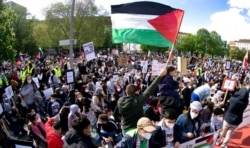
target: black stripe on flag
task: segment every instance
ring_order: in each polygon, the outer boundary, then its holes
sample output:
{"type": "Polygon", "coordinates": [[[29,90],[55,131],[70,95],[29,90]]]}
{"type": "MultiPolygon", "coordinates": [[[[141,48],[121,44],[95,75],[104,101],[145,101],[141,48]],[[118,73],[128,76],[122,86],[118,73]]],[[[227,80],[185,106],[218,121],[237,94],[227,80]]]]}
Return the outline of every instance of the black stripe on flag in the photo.
{"type": "Polygon", "coordinates": [[[177,9],[171,7],[167,5],[162,4],[154,2],[151,2],[143,1],[141,2],[136,2],[123,4],[117,5],[112,5],[111,8],[111,12],[112,14],[119,13],[136,14],[153,15],[162,15],[170,12],[177,9]]]}

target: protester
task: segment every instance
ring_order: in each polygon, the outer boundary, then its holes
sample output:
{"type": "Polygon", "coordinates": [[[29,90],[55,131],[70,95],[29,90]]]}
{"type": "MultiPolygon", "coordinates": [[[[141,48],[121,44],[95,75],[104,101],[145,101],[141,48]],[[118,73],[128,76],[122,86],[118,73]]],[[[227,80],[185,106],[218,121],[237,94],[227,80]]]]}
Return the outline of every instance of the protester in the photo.
{"type": "Polygon", "coordinates": [[[91,128],[90,121],[86,118],[77,118],[72,121],[72,129],[71,129],[65,134],[64,141],[64,148],[98,148],[94,145],[93,140],[91,137],[91,128]]]}
{"type": "Polygon", "coordinates": [[[226,148],[229,141],[236,128],[239,126],[243,119],[243,113],[247,106],[248,106],[249,100],[249,86],[245,81],[245,83],[241,89],[238,83],[234,93],[230,98],[230,103],[229,107],[225,113],[223,124],[223,129],[220,134],[220,138],[217,141],[216,145],[221,145],[221,148],[226,148]],[[222,142],[222,137],[223,139],[225,136],[225,138],[222,142]]]}
{"type": "Polygon", "coordinates": [[[210,81],[212,82],[209,82],[197,88],[192,92],[191,97],[191,101],[200,101],[200,102],[207,98],[210,94],[211,88],[214,84],[214,82],[210,81]]]}
{"type": "Polygon", "coordinates": [[[62,132],[60,119],[57,117],[52,118],[48,119],[48,120],[45,125],[46,133],[46,139],[48,144],[48,148],[62,148],[63,146],[62,136],[61,132],[62,132]]]}
{"type": "Polygon", "coordinates": [[[153,95],[157,85],[159,84],[162,79],[166,74],[166,69],[163,69],[159,75],[145,91],[140,95],[139,96],[135,94],[136,90],[136,87],[132,84],[127,85],[126,90],[127,97],[123,97],[118,100],[118,110],[122,117],[122,123],[123,129],[124,129],[126,133],[128,130],[136,128],[136,124],[139,119],[143,116],[143,105],[145,102],[149,97],[149,96],[153,95]]]}
{"type": "Polygon", "coordinates": [[[181,137],[181,141],[179,142],[183,143],[198,137],[202,135],[202,120],[200,117],[200,113],[202,109],[202,104],[198,101],[193,101],[190,105],[190,110],[189,108],[188,112],[183,114],[178,117],[176,123],[180,128],[181,137]]]}

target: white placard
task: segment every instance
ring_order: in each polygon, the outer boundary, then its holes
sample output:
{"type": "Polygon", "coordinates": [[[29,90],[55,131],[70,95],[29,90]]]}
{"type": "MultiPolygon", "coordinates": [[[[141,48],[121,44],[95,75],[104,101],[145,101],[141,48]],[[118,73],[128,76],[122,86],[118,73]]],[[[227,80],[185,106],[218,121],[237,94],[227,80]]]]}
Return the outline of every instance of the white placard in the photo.
{"type": "Polygon", "coordinates": [[[67,85],[68,84],[70,84],[75,82],[74,73],[74,72],[72,69],[71,71],[67,71],[66,74],[67,85]]]}
{"type": "Polygon", "coordinates": [[[161,63],[157,62],[156,64],[156,62],[152,62],[152,76],[158,76],[160,74],[161,70],[165,68],[166,67],[166,63],[161,63]]]}
{"type": "Polygon", "coordinates": [[[30,146],[24,146],[16,144],[15,147],[16,148],[33,148],[30,146]]]}
{"type": "Polygon", "coordinates": [[[148,61],[141,61],[140,64],[141,62],[142,72],[143,73],[147,73],[148,65],[148,61]]]}
{"type": "Polygon", "coordinates": [[[49,89],[43,90],[44,97],[45,95],[46,100],[50,99],[51,95],[54,93],[52,88],[47,88],[49,89]]]}
{"type": "Polygon", "coordinates": [[[8,99],[11,99],[14,95],[14,94],[13,90],[11,86],[7,86],[9,87],[5,88],[5,92],[6,94],[8,99]]]}
{"type": "Polygon", "coordinates": [[[85,55],[87,61],[90,61],[96,58],[95,53],[93,42],[88,42],[90,43],[83,44],[84,51],[85,55]]]}
{"type": "Polygon", "coordinates": [[[40,87],[39,81],[37,77],[31,79],[35,82],[35,83],[37,87],[37,88],[41,88],[40,87]]]}
{"type": "Polygon", "coordinates": [[[113,75],[113,81],[117,81],[119,77],[118,75],[113,75]]]}

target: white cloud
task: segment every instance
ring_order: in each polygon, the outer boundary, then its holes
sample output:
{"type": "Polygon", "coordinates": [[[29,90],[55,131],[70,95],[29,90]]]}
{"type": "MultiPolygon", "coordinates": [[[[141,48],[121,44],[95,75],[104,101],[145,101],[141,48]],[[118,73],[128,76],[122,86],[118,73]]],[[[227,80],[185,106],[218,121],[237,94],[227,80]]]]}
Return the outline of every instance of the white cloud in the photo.
{"type": "MultiPolygon", "coordinates": [[[[211,23],[207,29],[211,31],[214,30],[219,33],[222,37],[223,40],[231,41],[235,40],[244,39],[250,39],[250,25],[249,18],[246,14],[245,16],[241,13],[244,11],[242,10],[250,9],[250,0],[229,0],[229,2],[228,2],[230,6],[229,10],[217,12],[211,15],[210,17],[211,23]],[[247,3],[244,1],[248,1],[247,3]]],[[[248,10],[248,14],[249,14],[249,10],[248,10]]]]}
{"type": "Polygon", "coordinates": [[[229,0],[228,3],[230,7],[233,7],[246,9],[250,9],[250,0],[229,0]]]}

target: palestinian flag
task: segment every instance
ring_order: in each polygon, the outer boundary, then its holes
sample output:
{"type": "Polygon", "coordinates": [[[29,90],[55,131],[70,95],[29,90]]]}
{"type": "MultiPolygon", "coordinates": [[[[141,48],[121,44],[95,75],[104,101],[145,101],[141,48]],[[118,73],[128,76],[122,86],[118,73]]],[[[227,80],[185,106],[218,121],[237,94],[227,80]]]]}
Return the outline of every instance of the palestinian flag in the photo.
{"type": "Polygon", "coordinates": [[[173,8],[169,6],[158,3],[152,2],[133,2],[135,3],[130,3],[118,5],[112,5],[111,8],[112,32],[112,38],[114,43],[133,43],[163,47],[170,47],[175,42],[182,20],[184,12],[183,10],[173,8]]]}

